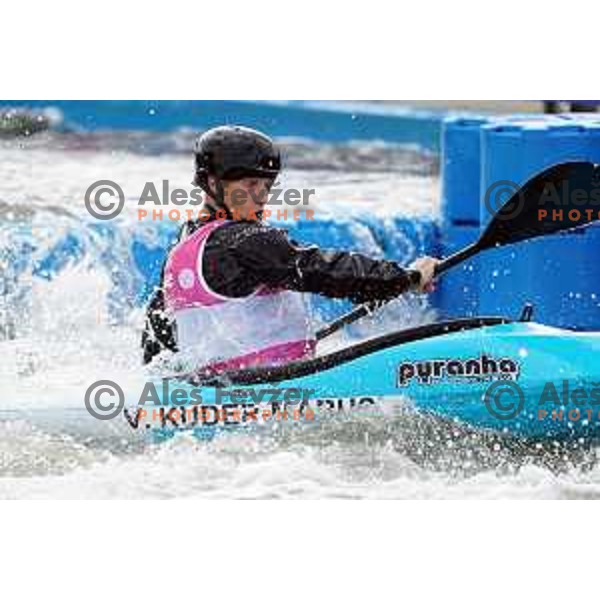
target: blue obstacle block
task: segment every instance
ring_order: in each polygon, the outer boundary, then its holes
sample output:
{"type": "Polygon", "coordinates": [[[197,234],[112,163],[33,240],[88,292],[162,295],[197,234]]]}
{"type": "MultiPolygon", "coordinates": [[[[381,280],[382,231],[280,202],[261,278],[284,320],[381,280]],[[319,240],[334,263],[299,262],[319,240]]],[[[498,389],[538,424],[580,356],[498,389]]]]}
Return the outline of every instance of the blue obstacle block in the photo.
{"type": "Polygon", "coordinates": [[[562,121],[554,115],[535,115],[517,114],[503,117],[491,116],[455,116],[446,118],[443,123],[442,132],[441,189],[441,203],[442,221],[444,225],[450,223],[465,225],[472,225],[480,223],[482,152],[481,146],[482,128],[496,124],[513,125],[526,124],[531,127],[562,121]]]}
{"type": "Polygon", "coordinates": [[[481,191],[480,218],[482,227],[489,223],[495,211],[507,200],[517,187],[545,169],[562,162],[593,160],[595,135],[590,127],[580,123],[567,121],[562,119],[511,120],[501,121],[481,127],[481,191]]]}
{"type": "MultiPolygon", "coordinates": [[[[480,257],[477,256],[446,272],[439,278],[436,290],[431,299],[434,306],[442,318],[471,317],[479,315],[479,283],[480,257]]],[[[442,256],[446,257],[462,249],[468,245],[476,241],[480,233],[479,227],[475,225],[449,225],[441,235],[441,244],[442,256]]]]}
{"type": "Polygon", "coordinates": [[[476,225],[480,222],[480,172],[481,168],[480,149],[480,135],[481,127],[491,121],[485,117],[475,116],[471,117],[450,117],[444,120],[442,128],[441,192],[442,221],[446,225],[452,223],[476,225]]]}
{"type": "Polygon", "coordinates": [[[590,137],[589,143],[590,145],[590,154],[589,156],[590,160],[597,164],[600,164],[600,119],[596,122],[589,122],[585,125],[590,137]]]}
{"type": "MultiPolygon", "coordinates": [[[[600,289],[600,269],[590,257],[596,256],[600,250],[600,237],[595,226],[580,233],[550,236],[487,252],[482,259],[480,273],[480,310],[485,313],[498,313],[517,314],[525,302],[536,303],[536,320],[548,324],[579,329],[600,329],[600,314],[595,302],[595,295],[600,289]]],[[[552,121],[529,123],[501,123],[482,127],[482,192],[507,181],[520,185],[537,173],[559,162],[597,159],[599,136],[594,126],[576,121],[559,119],[552,121]]],[[[482,226],[491,220],[490,203],[492,209],[500,205],[505,198],[482,203],[481,214],[482,226]]]]}
{"type": "Polygon", "coordinates": [[[600,163],[600,114],[594,113],[585,113],[581,114],[569,113],[571,114],[560,115],[560,117],[569,122],[584,127],[589,137],[589,160],[595,163],[600,163]]]}
{"type": "Polygon", "coordinates": [[[600,250],[600,227],[595,224],[580,229],[531,240],[514,246],[489,250],[482,255],[479,286],[480,292],[480,305],[482,312],[517,316],[526,302],[534,304],[534,319],[540,323],[579,330],[596,330],[600,328],[600,263],[595,258],[600,250]]]}

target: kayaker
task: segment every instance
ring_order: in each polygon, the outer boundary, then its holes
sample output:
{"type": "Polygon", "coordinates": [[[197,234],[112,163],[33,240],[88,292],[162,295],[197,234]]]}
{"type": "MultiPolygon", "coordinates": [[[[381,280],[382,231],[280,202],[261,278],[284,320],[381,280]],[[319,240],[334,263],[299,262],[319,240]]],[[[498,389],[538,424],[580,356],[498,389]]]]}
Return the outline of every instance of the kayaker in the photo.
{"type": "Polygon", "coordinates": [[[428,292],[432,290],[436,259],[426,256],[418,258],[408,270],[393,261],[375,260],[355,252],[322,250],[314,245],[301,245],[289,239],[286,231],[269,225],[261,220],[269,191],[279,173],[281,165],[280,152],[270,138],[260,132],[240,126],[223,126],[206,131],[196,142],[194,183],[205,192],[205,216],[183,224],[178,243],[171,250],[164,265],[161,284],[149,303],[142,340],[145,364],[164,349],[193,356],[197,364],[208,365],[212,371],[284,363],[313,356],[316,344],[304,295],[308,292],[335,298],[347,298],[358,304],[373,300],[389,300],[409,290],[428,292]]]}

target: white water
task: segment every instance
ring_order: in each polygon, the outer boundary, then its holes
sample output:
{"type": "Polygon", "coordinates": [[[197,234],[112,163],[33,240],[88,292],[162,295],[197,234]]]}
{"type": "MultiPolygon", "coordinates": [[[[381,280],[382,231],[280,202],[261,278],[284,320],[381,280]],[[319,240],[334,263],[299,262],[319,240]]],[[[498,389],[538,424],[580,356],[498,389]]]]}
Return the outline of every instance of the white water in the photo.
{"type": "MultiPolygon", "coordinates": [[[[518,446],[462,431],[428,418],[418,418],[401,409],[392,419],[374,417],[324,423],[309,429],[271,429],[252,434],[223,436],[211,442],[200,442],[184,435],[158,446],[149,444],[124,429],[102,424],[93,431],[82,431],[66,418],[58,424],[53,421],[56,407],[81,406],[87,383],[102,379],[139,383],[147,376],[139,363],[139,334],[143,315],[139,309],[129,309],[115,322],[107,307],[112,283],[107,268],[93,253],[49,282],[34,277],[20,282],[31,287],[30,296],[14,296],[6,310],[17,337],[0,342],[0,410],[29,409],[38,416],[0,419],[0,498],[105,498],[128,497],[156,498],[189,497],[232,498],[367,498],[478,497],[583,498],[600,496],[600,473],[593,451],[518,446]]],[[[20,219],[33,230],[24,234],[51,242],[64,226],[76,226],[85,216],[83,193],[93,180],[115,179],[131,197],[141,190],[145,181],[168,178],[175,186],[189,188],[191,158],[186,154],[170,152],[158,155],[131,153],[122,139],[64,137],[58,139],[36,138],[22,147],[12,141],[0,145],[0,210],[3,220],[20,219]]],[[[427,174],[429,163],[378,147],[336,149],[297,144],[292,154],[291,168],[282,180],[284,186],[317,188],[317,210],[345,214],[370,210],[382,214],[435,214],[437,210],[437,181],[427,174]],[[324,168],[337,163],[337,172],[324,168]]],[[[405,324],[429,318],[415,302],[405,301],[391,313],[405,324]]],[[[184,145],[180,138],[173,138],[170,148],[184,145]]]]}

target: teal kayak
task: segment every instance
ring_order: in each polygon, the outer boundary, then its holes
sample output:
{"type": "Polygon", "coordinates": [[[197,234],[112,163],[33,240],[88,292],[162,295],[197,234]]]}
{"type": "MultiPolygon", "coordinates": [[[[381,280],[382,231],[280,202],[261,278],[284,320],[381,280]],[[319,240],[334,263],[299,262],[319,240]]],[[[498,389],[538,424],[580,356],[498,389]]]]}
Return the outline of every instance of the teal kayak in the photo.
{"type": "MultiPolygon", "coordinates": [[[[207,371],[161,379],[151,399],[159,404],[158,419],[162,430],[185,428],[199,433],[246,426],[262,421],[315,419],[325,413],[384,408],[400,401],[413,410],[474,428],[527,438],[600,437],[600,333],[576,332],[531,323],[531,307],[527,305],[520,321],[514,322],[498,317],[463,319],[431,324],[378,337],[318,357],[281,366],[240,370],[212,376],[207,371]]],[[[591,199],[598,180],[598,165],[582,161],[556,164],[531,178],[495,211],[479,239],[436,264],[436,277],[484,251],[588,225],[590,221],[540,220],[539,209],[547,200],[548,185],[567,194],[569,189],[586,190],[586,198],[591,199]]],[[[367,302],[316,332],[317,341],[376,310],[377,304],[367,302]]],[[[124,412],[134,427],[149,416],[146,402],[140,400],[134,413],[124,412]]],[[[589,209],[598,221],[600,212],[589,209]]],[[[143,429],[151,428],[154,423],[145,422],[143,429]]],[[[158,412],[152,408],[154,421],[158,412]]]]}
{"type": "Polygon", "coordinates": [[[277,367],[254,368],[211,375],[204,372],[168,376],[137,374],[119,381],[92,381],[86,392],[75,386],[52,396],[53,401],[38,403],[36,397],[6,404],[0,411],[0,421],[24,420],[45,431],[65,433],[84,439],[97,439],[108,445],[113,443],[161,441],[183,432],[205,440],[217,435],[282,427],[311,427],[318,421],[334,418],[344,427],[346,416],[350,427],[363,418],[403,419],[413,413],[457,425],[456,431],[486,431],[527,440],[600,439],[600,333],[576,332],[525,321],[511,321],[497,316],[429,324],[384,335],[309,359],[277,367]],[[120,395],[107,388],[119,388],[120,395]]]}
{"type": "Polygon", "coordinates": [[[523,321],[513,322],[496,316],[436,323],[381,336],[310,360],[297,362],[281,367],[264,367],[230,372],[212,377],[199,373],[162,379],[155,386],[160,396],[160,411],[150,401],[137,406],[141,416],[129,408],[125,412],[130,422],[159,415],[163,433],[188,428],[205,437],[209,430],[232,429],[270,420],[302,421],[318,419],[320,415],[357,410],[367,411],[399,399],[410,408],[473,427],[528,438],[600,437],[600,333],[576,332],[523,321]]]}

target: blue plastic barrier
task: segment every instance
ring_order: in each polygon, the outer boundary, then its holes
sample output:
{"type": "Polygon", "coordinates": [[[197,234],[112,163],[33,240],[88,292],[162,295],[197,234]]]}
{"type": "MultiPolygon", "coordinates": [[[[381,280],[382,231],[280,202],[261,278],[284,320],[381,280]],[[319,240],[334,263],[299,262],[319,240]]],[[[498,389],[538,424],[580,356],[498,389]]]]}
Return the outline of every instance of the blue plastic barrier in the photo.
{"type": "Polygon", "coordinates": [[[482,126],[481,193],[480,215],[482,226],[486,225],[492,218],[493,212],[488,208],[488,204],[492,204],[492,209],[497,208],[502,201],[508,199],[508,195],[499,197],[494,192],[508,190],[509,186],[500,185],[500,182],[509,182],[517,186],[522,184],[539,172],[560,162],[584,160],[590,160],[594,154],[593,144],[596,139],[591,128],[582,123],[546,118],[523,121],[508,120],[482,126]],[[490,203],[485,202],[486,195],[490,197],[490,203]]]}
{"type": "MultiPolygon", "coordinates": [[[[479,270],[480,256],[474,258],[448,271],[439,279],[437,288],[433,296],[432,301],[440,316],[444,318],[479,316],[479,270]]],[[[479,236],[480,231],[477,225],[451,225],[445,229],[441,235],[441,239],[444,256],[448,256],[474,242],[479,236]]]]}
{"type": "Polygon", "coordinates": [[[580,125],[585,127],[589,139],[588,140],[590,148],[589,159],[596,163],[600,163],[600,114],[596,113],[576,113],[578,114],[571,113],[567,114],[559,115],[560,118],[568,122],[580,125]]]}
{"type": "MultiPolygon", "coordinates": [[[[525,302],[533,302],[536,306],[536,320],[543,323],[579,329],[600,329],[600,314],[595,298],[600,289],[600,262],[589,258],[597,256],[600,251],[600,236],[598,228],[594,226],[577,233],[552,236],[486,252],[482,257],[480,265],[480,309],[482,313],[517,314],[525,302]]],[[[589,160],[598,162],[600,155],[600,137],[597,125],[574,119],[556,119],[547,121],[498,123],[482,127],[482,190],[489,190],[499,181],[509,181],[520,185],[535,174],[557,163],[566,161],[589,160]]],[[[492,217],[487,202],[481,201],[481,219],[483,227],[492,217]]]]}
{"type": "Polygon", "coordinates": [[[508,117],[488,116],[452,116],[445,119],[442,126],[441,193],[442,219],[445,227],[449,224],[474,225],[481,222],[481,202],[484,196],[481,190],[482,172],[482,151],[481,146],[482,128],[500,124],[507,127],[513,125],[519,128],[523,123],[533,127],[544,127],[552,123],[569,125],[556,115],[541,115],[517,114],[508,117]]]}
{"type": "Polygon", "coordinates": [[[444,120],[442,128],[441,193],[442,221],[445,227],[455,224],[464,225],[477,225],[480,220],[480,160],[481,151],[480,147],[481,127],[491,121],[487,117],[450,117],[444,120]]]}
{"type": "Polygon", "coordinates": [[[541,323],[579,330],[600,330],[600,264],[594,259],[600,249],[600,227],[597,224],[574,231],[543,238],[531,240],[510,248],[491,250],[482,258],[483,267],[480,271],[480,312],[504,314],[513,317],[518,315],[525,303],[533,303],[535,320],[541,323]]]}

